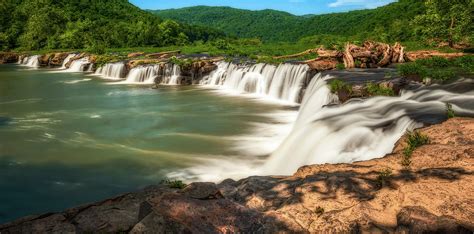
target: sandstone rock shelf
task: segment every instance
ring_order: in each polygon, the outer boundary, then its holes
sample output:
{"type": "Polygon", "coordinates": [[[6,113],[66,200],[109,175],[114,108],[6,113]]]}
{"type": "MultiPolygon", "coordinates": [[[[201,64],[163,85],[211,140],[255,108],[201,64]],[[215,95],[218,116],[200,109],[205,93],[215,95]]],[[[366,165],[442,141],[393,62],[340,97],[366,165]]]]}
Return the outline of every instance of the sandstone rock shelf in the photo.
{"type": "Polygon", "coordinates": [[[392,153],[383,158],[350,164],[324,165],[311,165],[302,167],[292,176],[257,176],[235,181],[228,179],[219,184],[207,183],[193,183],[182,189],[172,189],[163,185],[151,186],[139,192],[126,194],[100,202],[70,209],[63,212],[26,217],[0,226],[0,233],[81,233],[85,232],[172,233],[178,232],[209,233],[235,232],[240,233],[309,232],[353,233],[364,232],[416,233],[428,232],[451,233],[471,233],[474,229],[474,174],[474,119],[464,118],[454,118],[443,123],[424,128],[419,131],[429,136],[431,142],[413,151],[412,162],[409,168],[401,165],[405,136],[399,142],[392,153]]]}

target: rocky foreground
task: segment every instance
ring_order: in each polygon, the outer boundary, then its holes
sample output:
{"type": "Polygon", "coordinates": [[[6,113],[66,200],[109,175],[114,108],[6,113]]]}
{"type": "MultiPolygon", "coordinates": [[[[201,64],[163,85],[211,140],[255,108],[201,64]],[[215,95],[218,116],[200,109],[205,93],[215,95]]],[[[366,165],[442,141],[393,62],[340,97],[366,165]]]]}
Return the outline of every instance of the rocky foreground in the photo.
{"type": "Polygon", "coordinates": [[[149,187],[139,192],[127,194],[96,203],[70,209],[60,213],[53,213],[27,217],[0,226],[0,233],[59,233],[86,232],[173,233],[177,232],[212,233],[230,232],[236,233],[313,232],[409,232],[472,233],[474,229],[474,119],[454,118],[444,123],[421,129],[422,133],[429,136],[430,144],[419,147],[413,152],[410,167],[402,166],[403,150],[405,146],[405,137],[400,140],[393,153],[383,158],[350,164],[326,165],[315,165],[302,167],[293,176],[281,177],[250,177],[239,181],[227,180],[220,184],[206,183],[193,183],[182,189],[173,189],[163,185],[149,187]]]}

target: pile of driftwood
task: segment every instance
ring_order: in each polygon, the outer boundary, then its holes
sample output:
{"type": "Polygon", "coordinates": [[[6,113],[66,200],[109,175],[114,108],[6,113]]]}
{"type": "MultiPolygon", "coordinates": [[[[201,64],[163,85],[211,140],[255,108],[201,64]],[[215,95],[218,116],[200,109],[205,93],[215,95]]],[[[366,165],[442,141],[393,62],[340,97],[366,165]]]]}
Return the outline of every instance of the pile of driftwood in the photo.
{"type": "Polygon", "coordinates": [[[321,70],[334,69],[339,63],[343,63],[345,68],[367,68],[384,67],[392,63],[401,63],[405,62],[405,55],[404,48],[400,43],[396,43],[392,46],[388,44],[384,43],[369,41],[365,41],[361,47],[350,43],[347,43],[342,51],[336,50],[329,50],[322,47],[315,49],[311,49],[298,54],[275,57],[276,59],[289,58],[294,58],[309,54],[316,54],[319,56],[315,59],[304,61],[311,67],[315,69],[321,70]]]}

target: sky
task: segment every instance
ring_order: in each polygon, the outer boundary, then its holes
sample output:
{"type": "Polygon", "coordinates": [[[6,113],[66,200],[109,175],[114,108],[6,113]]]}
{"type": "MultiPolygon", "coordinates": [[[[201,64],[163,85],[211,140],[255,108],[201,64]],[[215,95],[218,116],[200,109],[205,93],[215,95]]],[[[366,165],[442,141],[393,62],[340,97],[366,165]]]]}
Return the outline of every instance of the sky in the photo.
{"type": "Polygon", "coordinates": [[[214,6],[228,6],[236,8],[253,10],[272,9],[290,12],[290,13],[298,15],[311,14],[318,14],[349,11],[350,10],[375,8],[395,1],[397,0],[130,0],[128,1],[143,9],[153,9],[151,10],[162,9],[179,8],[199,5],[214,6]]]}

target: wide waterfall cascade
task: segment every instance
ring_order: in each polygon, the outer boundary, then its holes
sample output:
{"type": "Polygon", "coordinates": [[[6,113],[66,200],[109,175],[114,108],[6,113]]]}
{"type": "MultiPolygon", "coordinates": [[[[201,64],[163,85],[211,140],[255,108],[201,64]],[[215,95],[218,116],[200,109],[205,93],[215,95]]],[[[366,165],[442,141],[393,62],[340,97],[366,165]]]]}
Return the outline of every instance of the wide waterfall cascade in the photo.
{"type": "Polygon", "coordinates": [[[66,71],[69,72],[85,72],[89,68],[91,64],[88,57],[84,57],[86,58],[83,58],[72,61],[69,67],[66,71]]]}
{"type": "MultiPolygon", "coordinates": [[[[240,158],[226,157],[213,159],[205,162],[201,165],[192,167],[182,171],[172,173],[168,175],[171,178],[178,178],[192,181],[199,180],[216,182],[228,178],[238,179],[248,176],[256,175],[260,174],[267,158],[262,156],[271,154],[281,145],[292,130],[298,114],[295,110],[290,109],[279,112],[265,113],[275,119],[271,123],[255,125],[252,133],[248,136],[234,137],[235,143],[232,148],[241,154],[246,156],[245,158],[239,157],[240,158]]],[[[324,80],[331,78],[330,76],[324,76],[317,74],[313,78],[306,92],[305,98],[302,102],[312,106],[313,110],[320,109],[329,104],[338,102],[337,96],[331,93],[324,80]]],[[[229,66],[236,66],[232,64],[220,65],[221,67],[213,72],[223,75],[229,66]]],[[[257,71],[263,69],[263,65],[252,67],[257,71]]],[[[215,74],[208,77],[214,79],[217,75],[215,74]]],[[[208,83],[216,80],[212,81],[208,79],[208,83]]]]}
{"type": "Polygon", "coordinates": [[[308,65],[288,64],[281,64],[277,66],[261,63],[248,66],[240,66],[232,63],[220,62],[217,69],[201,81],[201,85],[212,86],[218,86],[228,90],[243,93],[247,93],[256,94],[280,100],[294,103],[298,102],[303,85],[309,69],[308,65]]]}
{"type": "Polygon", "coordinates": [[[353,101],[341,106],[329,107],[321,109],[314,107],[313,103],[318,103],[319,96],[308,96],[314,93],[308,90],[305,96],[305,100],[300,109],[300,115],[295,123],[294,128],[286,139],[271,156],[263,167],[261,174],[283,174],[288,175],[292,174],[300,167],[304,165],[332,163],[349,163],[357,161],[362,161],[384,156],[392,151],[395,144],[406,131],[422,126],[422,122],[436,123],[440,122],[446,118],[446,103],[452,104],[456,114],[462,116],[474,116],[474,81],[464,82],[462,86],[472,87],[463,93],[456,93],[441,89],[423,88],[415,91],[405,92],[399,97],[376,97],[365,100],[353,101]]]}
{"type": "Polygon", "coordinates": [[[64,60],[60,69],[67,69],[66,64],[69,63],[69,62],[72,58],[76,56],[76,54],[69,54],[64,60]]]}
{"type": "Polygon", "coordinates": [[[37,68],[41,66],[40,65],[39,58],[42,56],[38,55],[32,55],[34,56],[30,56],[23,58],[23,60],[21,62],[22,65],[33,68],[37,68]]]}
{"type": "Polygon", "coordinates": [[[118,63],[108,63],[100,67],[96,70],[95,75],[101,76],[102,78],[109,79],[117,80],[120,79],[125,78],[126,68],[125,63],[121,62],[116,62],[118,63]]]}
{"type": "Polygon", "coordinates": [[[148,65],[146,66],[138,66],[134,68],[131,69],[127,76],[125,81],[124,81],[120,83],[135,84],[152,84],[158,76],[160,73],[160,65],[148,65]]]}
{"type": "Polygon", "coordinates": [[[181,83],[180,79],[181,77],[181,69],[179,65],[173,64],[167,63],[169,64],[165,64],[165,65],[161,82],[161,84],[166,85],[180,85],[181,83]]]}

